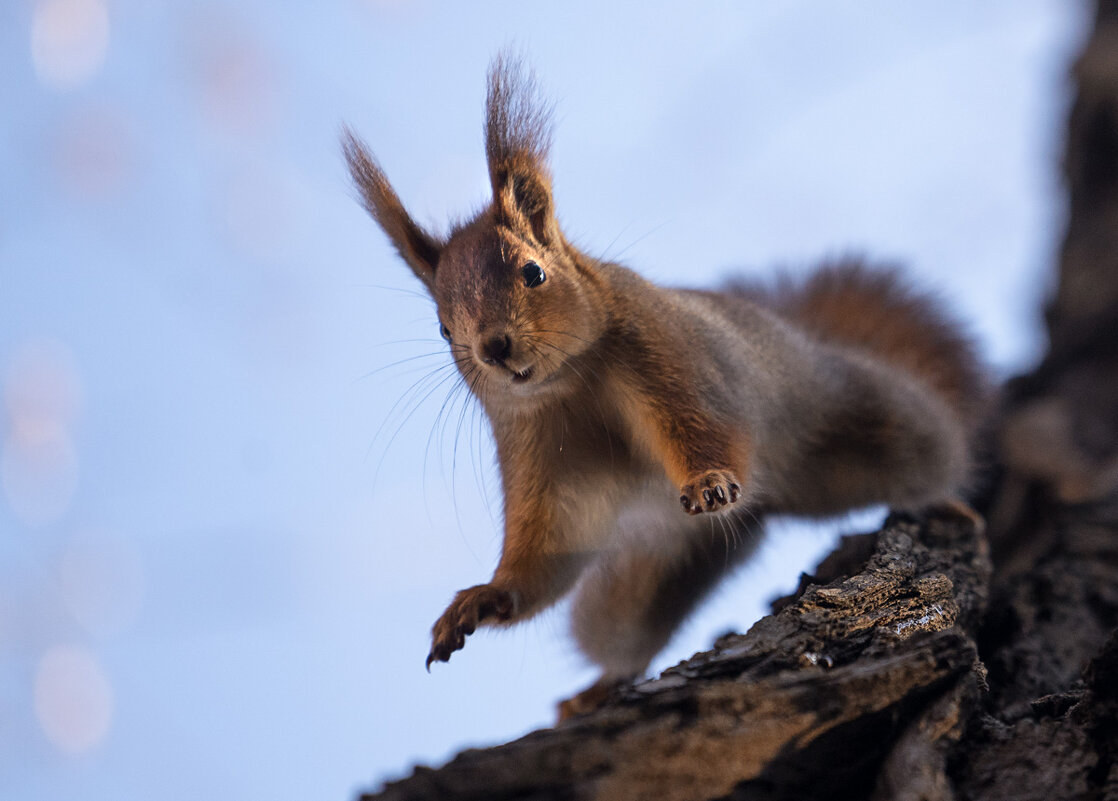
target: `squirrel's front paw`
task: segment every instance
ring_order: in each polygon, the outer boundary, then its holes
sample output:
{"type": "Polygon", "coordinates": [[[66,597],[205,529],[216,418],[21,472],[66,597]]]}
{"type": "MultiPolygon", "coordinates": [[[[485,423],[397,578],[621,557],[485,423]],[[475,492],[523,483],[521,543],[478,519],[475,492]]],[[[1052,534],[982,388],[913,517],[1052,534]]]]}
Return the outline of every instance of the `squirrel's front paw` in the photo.
{"type": "Polygon", "coordinates": [[[741,496],[741,486],[735,475],[729,471],[714,470],[693,475],[681,488],[680,503],[687,512],[692,515],[718,511],[736,502],[741,496]]]}
{"type": "Polygon", "coordinates": [[[489,585],[479,585],[459,592],[432,629],[432,646],[426,661],[428,671],[433,661],[448,661],[452,652],[463,648],[466,637],[474,632],[479,624],[491,619],[500,621],[509,620],[513,610],[513,599],[509,593],[489,585]]]}

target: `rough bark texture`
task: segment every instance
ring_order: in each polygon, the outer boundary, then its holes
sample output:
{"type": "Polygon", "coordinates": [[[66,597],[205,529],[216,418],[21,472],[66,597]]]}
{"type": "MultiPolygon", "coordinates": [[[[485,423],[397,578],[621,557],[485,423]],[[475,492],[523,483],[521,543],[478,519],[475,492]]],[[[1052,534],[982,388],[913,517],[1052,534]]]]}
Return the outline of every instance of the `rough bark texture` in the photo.
{"type": "Polygon", "coordinates": [[[871,792],[876,769],[886,758],[891,740],[903,734],[941,763],[945,756],[937,741],[958,727],[958,711],[940,709],[936,701],[945,694],[970,708],[981,680],[971,631],[983,612],[990,572],[983,539],[967,521],[949,518],[920,523],[895,517],[877,536],[867,562],[864,541],[848,538],[840,552],[858,561],[852,576],[821,586],[809,583],[801,596],[756,624],[747,634],[721,637],[712,649],[668,670],[658,678],[619,692],[600,712],[494,749],[467,751],[439,771],[418,770],[411,779],[388,786],[381,799],[454,798],[458,799],[591,798],[617,799],[798,798],[832,797],[836,785],[871,792]],[[826,773],[813,769],[819,763],[836,766],[826,773]]]}
{"type": "Polygon", "coordinates": [[[1065,163],[1072,208],[1054,296],[1046,313],[1051,351],[1036,371],[1007,385],[992,449],[995,470],[979,504],[989,519],[988,534],[951,515],[919,520],[895,516],[877,533],[849,538],[748,634],[723,636],[713,647],[648,682],[617,692],[597,713],[495,748],[466,751],[439,770],[422,768],[367,799],[813,799],[1118,800],[1118,43],[1118,1],[1100,0],[1094,34],[1075,70],[1079,90],[1069,124],[1065,163]]]}

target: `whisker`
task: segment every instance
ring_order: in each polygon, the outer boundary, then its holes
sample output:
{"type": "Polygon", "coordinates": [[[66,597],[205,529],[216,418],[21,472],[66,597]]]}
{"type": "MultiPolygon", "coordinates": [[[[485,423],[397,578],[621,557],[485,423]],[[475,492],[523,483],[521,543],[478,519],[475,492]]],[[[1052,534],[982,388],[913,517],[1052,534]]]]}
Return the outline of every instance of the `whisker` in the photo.
{"type": "Polygon", "coordinates": [[[627,251],[667,225],[668,220],[657,225],[627,245],[620,251],[612,257],[604,257],[602,261],[615,261],[620,259],[627,251]]]}
{"type": "MultiPolygon", "coordinates": [[[[455,430],[454,443],[452,454],[452,485],[456,491],[457,472],[458,451],[462,430],[467,413],[477,408],[477,405],[467,402],[462,407],[455,430]]],[[[476,384],[481,380],[482,370],[477,370],[469,383],[464,382],[468,395],[472,400],[476,400],[475,389],[476,384]]],[[[467,444],[472,448],[472,440],[467,435],[467,444]]],[[[479,483],[479,489],[484,497],[484,491],[479,483]]],[[[486,508],[489,512],[488,498],[486,499],[486,508]]],[[[475,481],[479,475],[475,473],[475,481]]],[[[479,443],[479,458],[480,456],[480,441],[479,443]]]]}
{"type": "Polygon", "coordinates": [[[446,344],[444,340],[431,337],[417,338],[378,342],[368,346],[372,349],[378,349],[384,347],[401,345],[402,344],[414,344],[418,343],[429,344],[434,343],[440,345],[446,344]]]}
{"type": "MultiPolygon", "coordinates": [[[[601,401],[600,394],[579,369],[571,355],[558,346],[544,339],[529,335],[525,341],[539,354],[538,345],[548,346],[565,357],[563,364],[574,372],[586,388],[596,407],[602,428],[606,433],[606,439],[611,467],[615,465],[615,457],[613,449],[613,438],[609,434],[610,426],[601,401]]],[[[591,364],[585,364],[597,381],[601,382],[601,378],[591,364]]]]}
{"type": "Polygon", "coordinates": [[[580,355],[590,358],[595,358],[606,368],[611,370],[621,369],[626,371],[637,380],[643,380],[639,373],[630,365],[622,361],[607,362],[605,355],[601,353],[599,349],[593,346],[597,344],[594,340],[589,340],[567,331],[551,329],[535,329],[532,334],[544,333],[567,337],[588,346],[580,355]]]}
{"type": "Polygon", "coordinates": [[[619,257],[620,253],[618,256],[609,256],[610,251],[625,232],[631,228],[635,221],[633,220],[623,226],[619,232],[607,245],[600,260],[607,262],[612,261],[619,257]]]}
{"type": "Polygon", "coordinates": [[[403,358],[388,364],[381,366],[354,379],[351,383],[355,384],[372,377],[386,370],[421,359],[440,358],[444,356],[444,352],[440,351],[439,352],[425,353],[403,358]]]}
{"type": "MultiPolygon", "coordinates": [[[[393,433],[386,443],[374,473],[373,484],[376,485],[386,456],[396,438],[419,408],[432,394],[446,383],[455,377],[455,373],[451,372],[435,381],[429,388],[425,386],[414,391],[408,403],[413,405],[396,427],[393,433]],[[421,391],[423,397],[415,398],[421,391]]],[[[445,365],[432,374],[436,376],[452,365],[445,365]]],[[[374,438],[374,444],[385,424],[383,422],[374,438]]],[[[397,408],[403,399],[402,398],[393,405],[393,410],[397,408]]],[[[420,381],[430,381],[434,376],[430,375],[420,381]]],[[[391,409],[389,415],[393,414],[391,409]]]]}
{"type": "Polygon", "coordinates": [[[367,283],[352,283],[348,285],[352,288],[375,289],[385,291],[395,292],[419,298],[425,301],[431,301],[431,295],[414,289],[402,287],[397,287],[367,283]]]}
{"type": "MultiPolygon", "coordinates": [[[[369,447],[369,452],[377,441],[385,426],[391,422],[393,416],[402,404],[406,405],[411,402],[410,396],[421,391],[420,387],[426,382],[435,379],[441,373],[453,368],[449,363],[437,367],[415,381],[406,389],[401,394],[389,409],[374,435],[369,447]]],[[[368,451],[365,456],[368,457],[368,451]]]]}

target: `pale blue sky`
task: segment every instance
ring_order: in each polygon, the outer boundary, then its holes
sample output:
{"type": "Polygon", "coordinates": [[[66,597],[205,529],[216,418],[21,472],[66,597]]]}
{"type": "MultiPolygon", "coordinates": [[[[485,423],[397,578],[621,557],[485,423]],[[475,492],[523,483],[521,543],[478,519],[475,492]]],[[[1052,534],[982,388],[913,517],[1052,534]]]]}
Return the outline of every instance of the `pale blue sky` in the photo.
{"type": "MultiPolygon", "coordinates": [[[[920,283],[940,290],[971,324],[999,375],[1026,367],[1042,347],[1038,311],[1065,214],[1057,170],[1072,58],[1086,25],[1081,5],[1057,0],[934,3],[439,2],[379,0],[297,4],[123,0],[16,0],[0,8],[0,523],[0,797],[15,799],[340,798],[467,746],[496,742],[551,722],[554,703],[591,680],[556,613],[502,635],[478,634],[451,662],[424,673],[429,627],[455,590],[488,578],[501,540],[490,444],[475,409],[453,407],[440,419],[444,390],[421,381],[446,359],[429,303],[352,196],[336,144],[343,121],[366,137],[415,216],[437,228],[483,203],[487,184],[480,137],[486,63],[502,45],[519,46],[557,104],[553,165],[560,220],[586,250],[617,257],[655,281],[702,286],[734,270],[766,271],[852,250],[906,263],[920,283]]],[[[747,626],[826,550],[834,532],[784,524],[655,664],[659,669],[706,646],[718,632],[747,626]]]]}

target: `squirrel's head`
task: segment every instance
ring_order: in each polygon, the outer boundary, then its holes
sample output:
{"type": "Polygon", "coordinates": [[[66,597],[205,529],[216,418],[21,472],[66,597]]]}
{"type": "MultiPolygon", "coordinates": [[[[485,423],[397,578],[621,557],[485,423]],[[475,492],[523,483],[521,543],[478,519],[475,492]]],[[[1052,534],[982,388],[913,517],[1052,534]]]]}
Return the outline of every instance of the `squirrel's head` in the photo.
{"type": "Polygon", "coordinates": [[[351,132],[344,133],[342,148],[366,208],[437,304],[440,332],[450,343],[455,360],[474,392],[485,398],[532,395],[540,391],[558,391],[578,380],[578,367],[571,363],[588,350],[601,335],[606,319],[592,264],[565,240],[556,220],[546,157],[549,143],[549,110],[539,99],[533,78],[513,59],[499,56],[490,69],[487,100],[486,149],[493,201],[471,221],[454,229],[445,239],[423,229],[409,216],[376,160],[351,132]]]}

